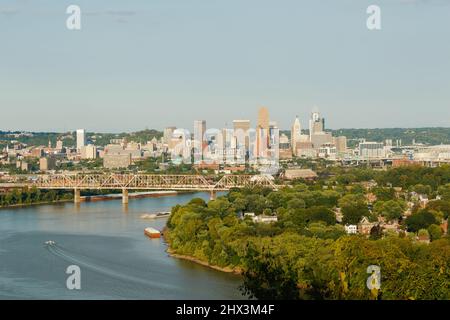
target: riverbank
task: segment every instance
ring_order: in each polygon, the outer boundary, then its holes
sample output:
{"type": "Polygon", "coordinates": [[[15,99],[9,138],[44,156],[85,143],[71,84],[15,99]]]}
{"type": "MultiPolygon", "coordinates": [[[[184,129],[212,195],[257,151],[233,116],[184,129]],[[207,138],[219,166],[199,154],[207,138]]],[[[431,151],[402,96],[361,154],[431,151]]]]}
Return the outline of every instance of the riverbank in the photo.
{"type": "Polygon", "coordinates": [[[192,262],[221,272],[238,275],[242,275],[243,271],[241,268],[237,267],[233,268],[227,267],[222,267],[215,265],[213,265],[205,261],[199,259],[192,256],[179,254],[174,251],[174,250],[170,248],[170,245],[167,238],[169,233],[169,231],[167,227],[165,227],[162,231],[163,238],[165,242],[166,242],[168,247],[166,251],[166,252],[170,257],[184,260],[192,262]]]}
{"type": "MultiPolygon", "coordinates": [[[[129,199],[152,198],[170,196],[175,196],[186,193],[192,193],[183,191],[182,192],[176,191],[153,191],[149,192],[145,192],[129,193],[129,199]]],[[[0,209],[17,208],[29,207],[33,206],[46,205],[66,203],[75,201],[73,199],[64,199],[52,201],[45,201],[41,202],[29,203],[14,204],[6,206],[0,206],[0,209]]],[[[122,199],[122,194],[118,193],[118,194],[97,195],[89,196],[83,196],[80,198],[80,202],[92,202],[105,201],[118,200],[122,199]]]]}
{"type": "Polygon", "coordinates": [[[73,202],[73,199],[61,199],[63,200],[49,201],[38,202],[32,203],[28,203],[16,204],[5,206],[0,206],[0,209],[21,208],[24,207],[28,207],[44,205],[57,204],[71,202],[73,202]]]}

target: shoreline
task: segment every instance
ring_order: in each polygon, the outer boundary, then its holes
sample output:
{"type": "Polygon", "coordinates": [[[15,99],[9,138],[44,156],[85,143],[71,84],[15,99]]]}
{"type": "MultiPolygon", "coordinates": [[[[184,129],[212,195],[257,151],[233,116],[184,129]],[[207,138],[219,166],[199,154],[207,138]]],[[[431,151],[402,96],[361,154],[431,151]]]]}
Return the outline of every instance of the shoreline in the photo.
{"type": "Polygon", "coordinates": [[[242,270],[239,268],[220,267],[215,265],[212,265],[207,262],[206,262],[194,257],[186,255],[178,254],[172,251],[169,247],[166,251],[169,256],[173,258],[179,259],[192,262],[217,271],[238,275],[242,275],[242,270]]]}
{"type": "Polygon", "coordinates": [[[162,231],[163,238],[167,245],[166,253],[167,253],[169,257],[187,261],[221,272],[226,273],[237,275],[242,275],[243,272],[241,268],[237,267],[233,268],[227,267],[220,267],[216,265],[213,265],[205,261],[199,259],[192,256],[180,254],[176,253],[173,249],[171,249],[166,237],[169,232],[168,228],[165,226],[162,231]]]}
{"type": "Polygon", "coordinates": [[[73,202],[73,199],[63,199],[65,200],[48,201],[31,203],[27,204],[21,203],[23,204],[16,204],[5,206],[0,206],[0,211],[1,209],[20,208],[36,206],[45,205],[58,204],[70,202],[73,202]]]}
{"type": "MultiPolygon", "coordinates": [[[[191,193],[184,191],[181,192],[177,191],[150,191],[152,192],[136,193],[129,193],[129,199],[151,198],[155,197],[175,196],[187,193],[191,193]]],[[[62,199],[60,200],[52,201],[48,201],[38,202],[26,204],[25,203],[19,204],[14,204],[6,206],[0,206],[0,210],[4,209],[19,208],[23,208],[42,205],[49,205],[66,203],[73,202],[73,199],[62,199]]],[[[120,194],[112,194],[108,195],[104,195],[82,196],[79,202],[94,202],[105,201],[120,200],[123,196],[120,194]]]]}

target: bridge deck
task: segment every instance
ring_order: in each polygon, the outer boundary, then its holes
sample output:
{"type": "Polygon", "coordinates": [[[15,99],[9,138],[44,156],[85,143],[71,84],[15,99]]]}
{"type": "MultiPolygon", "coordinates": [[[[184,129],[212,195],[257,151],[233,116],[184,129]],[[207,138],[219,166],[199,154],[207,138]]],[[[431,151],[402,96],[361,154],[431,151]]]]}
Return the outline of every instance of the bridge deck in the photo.
{"type": "Polygon", "coordinates": [[[225,191],[234,188],[239,188],[259,186],[268,187],[274,189],[279,189],[273,182],[273,177],[265,175],[225,175],[217,181],[209,177],[200,175],[155,175],[133,174],[82,174],[73,175],[58,174],[54,175],[14,176],[0,185],[0,188],[29,187],[35,187],[41,189],[111,189],[144,190],[181,190],[204,191],[225,191]]]}

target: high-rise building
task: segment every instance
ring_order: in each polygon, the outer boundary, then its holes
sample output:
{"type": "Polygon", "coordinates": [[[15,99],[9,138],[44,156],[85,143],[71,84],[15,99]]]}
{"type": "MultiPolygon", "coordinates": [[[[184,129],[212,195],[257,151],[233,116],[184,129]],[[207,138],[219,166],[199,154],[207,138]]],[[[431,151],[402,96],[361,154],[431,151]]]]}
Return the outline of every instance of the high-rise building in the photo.
{"type": "Polygon", "coordinates": [[[235,150],[239,154],[240,158],[245,159],[247,156],[249,151],[250,143],[249,131],[250,129],[250,120],[233,120],[233,130],[235,150]]]}
{"type": "Polygon", "coordinates": [[[44,171],[55,170],[56,168],[56,159],[52,157],[41,157],[39,161],[40,171],[44,171]]]}
{"type": "Polygon", "coordinates": [[[339,136],[335,138],[334,139],[334,145],[335,143],[337,153],[345,153],[347,149],[347,138],[344,136],[339,136]]]}
{"type": "Polygon", "coordinates": [[[261,107],[258,112],[258,118],[256,132],[256,154],[257,158],[263,158],[267,156],[266,153],[268,148],[269,142],[269,113],[267,107],[261,107]]]}
{"type": "Polygon", "coordinates": [[[163,138],[163,143],[168,145],[171,141],[173,133],[176,129],[176,127],[167,127],[164,129],[163,138]]]}
{"type": "Polygon", "coordinates": [[[323,120],[320,116],[320,113],[317,111],[313,111],[311,114],[311,118],[309,122],[309,128],[310,140],[314,134],[323,132],[325,128],[324,127],[324,118],[323,120]]]}
{"type": "Polygon", "coordinates": [[[84,159],[96,159],[97,157],[97,149],[95,145],[89,144],[90,145],[83,146],[80,151],[81,151],[81,158],[84,159]]]}
{"type": "Polygon", "coordinates": [[[193,143],[194,151],[194,161],[197,162],[203,160],[205,149],[207,147],[206,130],[206,121],[204,120],[195,120],[194,123],[194,141],[193,139],[194,145],[193,143]]]}
{"type": "Polygon", "coordinates": [[[86,136],[85,129],[79,129],[76,131],[77,145],[77,150],[81,150],[82,147],[86,145],[86,136]]]}
{"type": "Polygon", "coordinates": [[[56,150],[61,151],[63,148],[63,141],[61,140],[57,140],[56,145],[56,150]]]}
{"type": "Polygon", "coordinates": [[[320,148],[322,145],[327,144],[333,143],[333,138],[331,133],[327,132],[319,131],[321,132],[315,132],[311,135],[311,139],[310,141],[313,145],[314,148],[320,148]]]}
{"type": "Polygon", "coordinates": [[[291,144],[293,152],[295,152],[297,142],[300,141],[301,133],[301,126],[299,118],[297,116],[292,127],[291,134],[291,144]]]}
{"type": "Polygon", "coordinates": [[[258,114],[258,118],[257,127],[268,129],[269,127],[269,113],[267,108],[265,107],[261,107],[259,110],[258,114]]]}

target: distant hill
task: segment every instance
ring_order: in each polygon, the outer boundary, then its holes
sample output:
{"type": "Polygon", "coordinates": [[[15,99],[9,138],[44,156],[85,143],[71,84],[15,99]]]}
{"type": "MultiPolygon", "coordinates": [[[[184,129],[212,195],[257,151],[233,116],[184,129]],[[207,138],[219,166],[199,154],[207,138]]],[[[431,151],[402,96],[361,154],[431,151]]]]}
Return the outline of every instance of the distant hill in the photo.
{"type": "MultiPolygon", "coordinates": [[[[3,148],[8,142],[17,141],[29,145],[38,146],[40,145],[47,146],[49,140],[54,148],[58,139],[62,139],[65,146],[74,146],[76,137],[75,132],[58,133],[52,132],[24,132],[18,131],[14,132],[10,131],[0,131],[0,148],[3,148]]],[[[160,131],[147,129],[148,130],[139,131],[131,133],[97,133],[87,132],[87,140],[99,146],[103,146],[110,143],[110,139],[118,139],[125,138],[129,141],[134,141],[144,143],[151,140],[155,137],[158,139],[164,134],[160,131]]]]}
{"type": "Polygon", "coordinates": [[[366,129],[345,129],[333,130],[333,133],[338,136],[341,135],[345,136],[349,139],[358,139],[363,138],[369,141],[383,142],[387,139],[392,139],[394,144],[397,139],[402,141],[402,145],[411,145],[414,139],[416,143],[421,143],[431,145],[446,144],[450,144],[450,128],[436,127],[434,128],[388,128],[366,129]]]}
{"type": "MultiPolygon", "coordinates": [[[[349,141],[349,146],[353,146],[357,144],[357,139],[365,139],[369,141],[383,142],[387,139],[392,139],[394,144],[396,140],[402,140],[402,145],[410,145],[415,139],[415,142],[429,145],[450,144],[450,128],[438,127],[432,128],[387,128],[365,129],[345,129],[331,130],[336,137],[342,135],[347,137],[349,141]]],[[[0,131],[0,147],[4,147],[7,141],[15,140],[30,145],[48,145],[49,139],[54,147],[58,138],[63,138],[65,146],[71,146],[75,144],[75,132],[63,133],[41,132],[26,133],[21,135],[22,132],[10,132],[0,131]]],[[[131,133],[87,133],[87,138],[97,145],[103,146],[109,143],[111,139],[116,139],[125,138],[129,141],[136,141],[142,143],[149,141],[155,137],[158,139],[164,134],[160,131],[149,129],[144,130],[131,133]]],[[[290,131],[284,130],[280,132],[287,134],[290,138],[290,131]]]]}
{"type": "MultiPolygon", "coordinates": [[[[349,146],[353,146],[357,144],[357,139],[365,139],[368,141],[383,142],[387,139],[392,139],[394,144],[396,140],[402,140],[402,145],[411,145],[414,139],[415,142],[429,145],[450,144],[450,128],[440,127],[428,128],[386,128],[364,129],[349,129],[327,130],[332,132],[334,136],[347,136],[349,146]]],[[[284,133],[290,137],[290,131],[280,131],[284,133]]],[[[308,129],[303,132],[308,134],[308,129]]]]}

